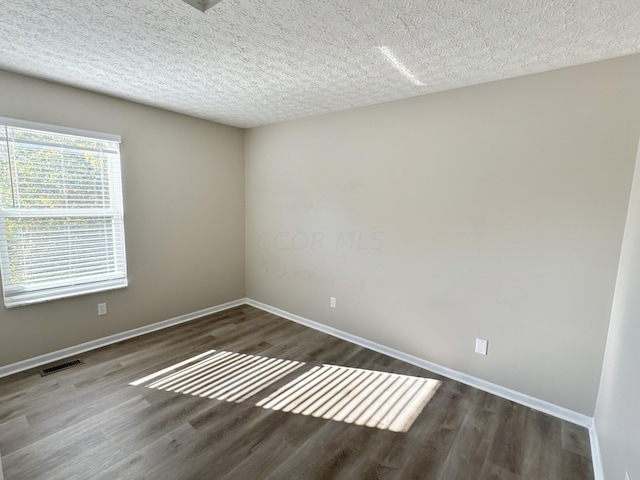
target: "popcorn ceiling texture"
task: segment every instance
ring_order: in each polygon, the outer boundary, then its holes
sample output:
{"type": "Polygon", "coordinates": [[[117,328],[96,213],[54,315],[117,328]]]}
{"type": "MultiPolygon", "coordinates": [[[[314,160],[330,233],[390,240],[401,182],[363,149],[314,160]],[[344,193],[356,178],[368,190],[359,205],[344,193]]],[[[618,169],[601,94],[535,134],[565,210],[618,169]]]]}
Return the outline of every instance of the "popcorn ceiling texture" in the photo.
{"type": "Polygon", "coordinates": [[[180,0],[111,0],[102,2],[81,0],[0,0],[0,68],[6,69],[240,127],[250,127],[398,99],[640,52],[640,1],[636,0],[296,0],[225,0],[204,14],[180,0]],[[385,46],[422,85],[415,85],[379,49],[385,46]]]}

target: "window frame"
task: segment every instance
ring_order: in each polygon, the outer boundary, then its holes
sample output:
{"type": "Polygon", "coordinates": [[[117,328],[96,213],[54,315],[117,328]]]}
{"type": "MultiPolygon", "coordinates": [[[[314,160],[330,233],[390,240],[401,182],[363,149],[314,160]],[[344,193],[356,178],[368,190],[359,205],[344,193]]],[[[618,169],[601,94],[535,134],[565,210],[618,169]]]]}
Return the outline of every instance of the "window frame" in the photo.
{"type": "MultiPolygon", "coordinates": [[[[22,209],[22,215],[20,207],[6,208],[3,203],[0,204],[0,265],[2,271],[1,280],[5,307],[10,308],[128,287],[128,280],[126,254],[126,240],[124,224],[124,205],[121,170],[122,161],[120,151],[121,136],[117,135],[28,121],[5,117],[0,117],[0,128],[9,127],[38,131],[47,134],[82,137],[90,140],[116,143],[115,153],[111,153],[106,161],[108,173],[110,208],[58,208],[49,209],[45,208],[22,209]],[[71,218],[89,217],[111,219],[112,225],[110,238],[114,245],[109,249],[104,249],[105,253],[113,252],[114,258],[114,266],[121,267],[111,274],[106,273],[53,280],[41,283],[41,288],[31,289],[23,289],[15,285],[5,286],[5,272],[10,272],[10,259],[9,242],[4,239],[6,232],[6,218],[51,218],[56,216],[71,218]]],[[[0,145],[9,155],[9,139],[7,135],[6,145],[0,145]]],[[[60,147],[51,145],[52,150],[60,147]]],[[[32,145],[39,144],[35,140],[32,145]]],[[[13,168],[10,162],[8,168],[13,168]]],[[[68,238],[74,238],[71,233],[68,238]]],[[[3,132],[2,137],[8,132],[3,132]]],[[[11,162],[10,156],[7,160],[11,162]]]]}

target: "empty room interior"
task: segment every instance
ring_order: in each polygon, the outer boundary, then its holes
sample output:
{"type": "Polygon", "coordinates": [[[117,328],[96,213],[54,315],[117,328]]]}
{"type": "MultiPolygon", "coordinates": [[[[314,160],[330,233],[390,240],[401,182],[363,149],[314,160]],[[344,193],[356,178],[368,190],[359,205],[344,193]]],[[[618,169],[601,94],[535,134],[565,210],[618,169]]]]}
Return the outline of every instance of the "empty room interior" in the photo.
{"type": "Polygon", "coordinates": [[[369,479],[640,480],[640,219],[640,4],[635,0],[534,1],[306,0],[8,1],[0,1],[0,262],[4,303],[0,308],[0,480],[173,479],[369,479]]]}

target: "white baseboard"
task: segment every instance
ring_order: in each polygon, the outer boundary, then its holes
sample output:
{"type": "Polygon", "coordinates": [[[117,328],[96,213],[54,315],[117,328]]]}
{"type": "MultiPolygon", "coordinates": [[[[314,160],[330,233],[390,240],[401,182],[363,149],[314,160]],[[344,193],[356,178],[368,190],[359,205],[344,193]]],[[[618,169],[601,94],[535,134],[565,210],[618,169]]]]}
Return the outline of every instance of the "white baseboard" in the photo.
{"type": "Polygon", "coordinates": [[[350,342],[420,367],[451,379],[479,389],[495,395],[570,422],[590,429],[593,423],[591,417],[551,403],[454,370],[423,359],[334,328],[248,298],[246,303],[257,308],[350,342]]]}
{"type": "Polygon", "coordinates": [[[592,422],[591,426],[589,427],[589,431],[591,450],[592,463],[594,472],[594,480],[604,480],[604,471],[603,467],[601,454],[597,432],[595,422],[592,422]]]}
{"type": "MultiPolygon", "coordinates": [[[[244,298],[176,317],[142,327],[95,340],[8,365],[0,368],[0,378],[29,369],[57,361],[98,348],[193,320],[240,305],[247,304],[314,329],[398,359],[479,389],[590,429],[593,448],[597,448],[597,438],[591,417],[472,376],[363,338],[248,298],[244,298]]],[[[597,457],[599,462],[599,448],[597,457]]]]}
{"type": "MultiPolygon", "coordinates": [[[[245,304],[246,300],[243,298],[212,307],[179,316],[142,327],[98,339],[78,345],[42,355],[5,366],[0,367],[0,378],[43,365],[54,362],[92,350],[155,331],[190,321],[215,313],[245,304]]],[[[0,480],[2,480],[1,473],[0,474],[0,480]]]]}
{"type": "Polygon", "coordinates": [[[0,367],[0,378],[32,368],[53,362],[91,350],[193,320],[240,305],[247,304],[268,312],[328,334],[412,364],[468,385],[554,416],[588,428],[592,431],[595,439],[595,431],[591,417],[472,376],[363,338],[251,299],[245,298],[179,316],[149,325],[53,352],[5,366],[0,367]]]}
{"type": "MultiPolygon", "coordinates": [[[[592,418],[588,416],[551,403],[454,370],[406,353],[294,314],[248,298],[243,298],[124,332],[46,354],[5,366],[0,367],[0,378],[26,370],[77,355],[81,353],[193,320],[241,305],[246,304],[325,333],[417,366],[487,392],[589,429],[592,458],[595,480],[604,480],[603,468],[596,428],[592,418]]],[[[3,480],[2,467],[0,462],[0,480],[3,480]]]]}

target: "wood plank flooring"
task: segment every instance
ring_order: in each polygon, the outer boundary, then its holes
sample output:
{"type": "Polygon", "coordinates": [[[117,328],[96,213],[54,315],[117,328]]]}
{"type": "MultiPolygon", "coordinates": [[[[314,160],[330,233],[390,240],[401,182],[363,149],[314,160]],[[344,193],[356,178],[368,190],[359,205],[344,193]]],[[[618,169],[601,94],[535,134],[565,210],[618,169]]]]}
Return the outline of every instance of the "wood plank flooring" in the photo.
{"type": "Polygon", "coordinates": [[[565,480],[593,479],[588,433],[585,429],[361,347],[354,345],[248,306],[241,306],[205,318],[82,354],[85,364],[42,378],[35,369],[0,379],[0,454],[5,480],[109,480],[140,479],[169,480],[214,479],[320,479],[565,480]],[[406,433],[257,407],[256,403],[311,369],[326,364],[440,380],[440,386],[406,433]],[[304,362],[304,366],[284,376],[246,400],[235,403],[129,383],[210,350],[232,352],[304,362]]]}

